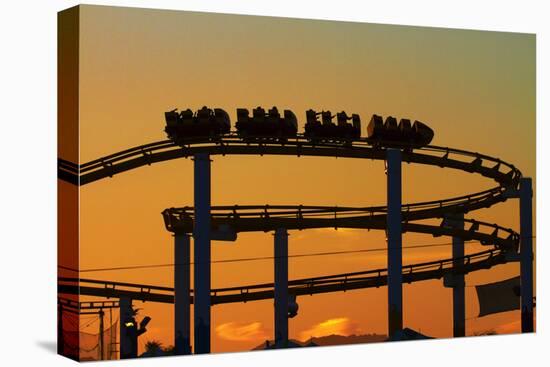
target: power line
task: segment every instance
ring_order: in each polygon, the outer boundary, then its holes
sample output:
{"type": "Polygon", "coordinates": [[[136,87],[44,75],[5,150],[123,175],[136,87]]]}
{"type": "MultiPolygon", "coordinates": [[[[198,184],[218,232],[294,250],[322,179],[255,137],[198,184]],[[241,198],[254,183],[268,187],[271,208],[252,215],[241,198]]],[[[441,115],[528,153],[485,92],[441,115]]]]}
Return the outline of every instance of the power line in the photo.
{"type": "MultiPolygon", "coordinates": [[[[83,269],[79,270],[59,265],[58,267],[70,271],[83,273],[88,272],[114,271],[121,270],[129,270],[153,268],[170,267],[188,265],[194,265],[196,262],[188,262],[190,263],[180,264],[172,263],[128,266],[101,268],[83,269]]],[[[337,251],[310,253],[302,254],[288,255],[288,258],[297,258],[345,254],[375,252],[387,251],[389,247],[382,247],[384,248],[363,249],[355,250],[337,251]]],[[[273,256],[264,256],[262,257],[240,258],[233,259],[215,260],[209,262],[212,264],[246,262],[254,261],[271,260],[277,258],[273,256]]],[[[403,250],[410,249],[426,248],[448,246],[452,245],[452,241],[448,243],[427,244],[406,246],[402,247],[403,250]]],[[[469,241],[464,241],[464,243],[478,242],[474,240],[467,240],[469,241]]]]}
{"type": "Polygon", "coordinates": [[[97,317],[95,318],[85,325],[80,328],[79,330],[81,331],[86,328],[90,326],[95,322],[99,320],[99,317],[97,317]]]}

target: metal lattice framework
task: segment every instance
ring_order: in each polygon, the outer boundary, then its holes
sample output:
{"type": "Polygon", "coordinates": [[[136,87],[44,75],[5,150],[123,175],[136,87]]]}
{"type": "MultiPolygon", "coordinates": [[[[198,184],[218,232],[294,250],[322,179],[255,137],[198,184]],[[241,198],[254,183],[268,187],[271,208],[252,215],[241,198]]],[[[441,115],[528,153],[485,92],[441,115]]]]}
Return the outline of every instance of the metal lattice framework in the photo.
{"type": "MultiPolygon", "coordinates": [[[[113,298],[127,297],[136,300],[164,303],[174,303],[174,288],[130,283],[115,282],[78,278],[59,278],[58,293],[77,294],[113,298]]],[[[299,279],[289,281],[289,293],[297,295],[308,295],[378,287],[386,285],[387,279],[387,269],[382,268],[365,271],[299,279]]],[[[464,266],[459,269],[453,266],[453,258],[407,265],[403,267],[403,282],[408,283],[433,279],[440,279],[450,272],[466,274],[477,270],[488,269],[495,265],[507,263],[506,253],[499,249],[491,249],[463,257],[464,266]]],[[[273,298],[274,283],[265,283],[232,287],[211,289],[211,301],[213,305],[218,304],[257,301],[273,298]]],[[[191,303],[193,303],[193,290],[191,290],[191,303]]]]}
{"type": "MultiPolygon", "coordinates": [[[[502,202],[515,195],[522,175],[516,167],[499,159],[474,152],[438,146],[428,146],[412,150],[403,146],[403,162],[413,163],[453,169],[481,175],[495,181],[498,186],[480,192],[439,200],[406,204],[402,205],[403,231],[431,234],[435,236],[453,236],[491,246],[489,250],[463,256],[464,265],[458,269],[453,258],[403,266],[403,281],[407,283],[444,277],[448,273],[467,273],[507,262],[510,254],[518,251],[519,235],[511,229],[470,219],[463,220],[470,228],[459,229],[446,224],[446,216],[455,213],[466,213],[502,202]],[[444,218],[439,226],[415,222],[435,218],[444,218]]],[[[351,141],[344,144],[312,142],[302,136],[282,142],[272,139],[244,141],[234,132],[214,139],[189,140],[184,147],[167,140],[142,145],[99,158],[80,165],[60,159],[58,163],[58,178],[74,184],[84,185],[144,166],[175,159],[192,157],[199,152],[214,155],[286,155],[386,160],[385,149],[367,138],[351,141]]],[[[236,232],[269,231],[276,229],[343,228],[386,229],[386,206],[351,207],[260,205],[236,206],[212,206],[211,211],[212,230],[218,230],[226,225],[236,232]]],[[[174,303],[173,288],[157,286],[74,278],[59,278],[59,292],[112,298],[127,297],[138,300],[165,303],[174,303]]],[[[289,281],[289,293],[298,295],[323,293],[382,286],[387,283],[387,269],[373,269],[361,272],[331,275],[289,281]]],[[[211,290],[211,304],[252,301],[273,298],[273,283],[264,283],[211,290]]],[[[194,207],[167,208],[162,212],[167,230],[182,233],[192,233],[194,207]]]]}
{"type": "MultiPolygon", "coordinates": [[[[198,153],[207,153],[211,155],[284,155],[330,157],[355,158],[385,160],[385,149],[374,146],[371,140],[364,138],[344,144],[330,143],[314,143],[302,136],[284,142],[264,140],[244,141],[234,133],[214,139],[204,139],[190,140],[186,146],[179,146],[168,140],[160,141],[131,148],[78,165],[62,159],[58,159],[58,177],[71,183],[83,185],[140,167],[174,159],[191,157],[198,153]]],[[[494,179],[501,186],[516,186],[522,173],[511,164],[504,162],[499,159],[473,152],[445,147],[429,146],[410,150],[404,149],[403,160],[409,163],[415,163],[455,169],[478,174],[494,179]]]]}

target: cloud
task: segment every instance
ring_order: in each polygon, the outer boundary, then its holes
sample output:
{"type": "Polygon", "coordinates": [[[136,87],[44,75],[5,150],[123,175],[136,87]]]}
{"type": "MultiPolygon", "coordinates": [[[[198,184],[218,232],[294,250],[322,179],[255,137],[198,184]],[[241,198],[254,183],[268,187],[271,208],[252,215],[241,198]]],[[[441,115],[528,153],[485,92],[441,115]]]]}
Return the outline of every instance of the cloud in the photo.
{"type": "Polygon", "coordinates": [[[495,328],[495,330],[498,334],[502,334],[517,333],[521,332],[521,322],[520,320],[516,320],[505,324],[500,325],[495,328]]]}
{"type": "Polygon", "coordinates": [[[338,335],[347,336],[354,334],[358,335],[361,331],[357,323],[352,321],[346,317],[336,318],[328,319],[324,321],[314,325],[310,328],[301,332],[300,337],[301,340],[306,340],[312,337],[318,337],[330,335],[334,334],[338,335]]]}
{"type": "Polygon", "coordinates": [[[261,322],[243,323],[233,322],[229,322],[220,325],[215,328],[216,332],[218,336],[222,339],[230,341],[238,341],[242,342],[247,341],[260,340],[262,341],[268,339],[268,335],[266,330],[261,322]]]}

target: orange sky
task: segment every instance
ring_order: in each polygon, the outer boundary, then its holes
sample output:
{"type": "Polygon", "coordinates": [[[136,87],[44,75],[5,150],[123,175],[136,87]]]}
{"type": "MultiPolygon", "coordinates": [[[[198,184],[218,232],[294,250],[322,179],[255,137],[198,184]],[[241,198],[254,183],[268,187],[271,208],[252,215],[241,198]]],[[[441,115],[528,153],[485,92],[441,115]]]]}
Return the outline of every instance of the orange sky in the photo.
{"type": "MultiPolygon", "coordinates": [[[[177,107],[197,109],[203,105],[224,108],[234,120],[236,107],[274,106],[294,110],[302,125],[308,108],[360,113],[364,130],[372,113],[422,120],[435,130],[434,144],[481,152],[513,163],[535,180],[535,35],[257,17],[88,6],[82,7],[80,28],[80,163],[137,145],[165,139],[163,112],[177,107]]],[[[160,212],[167,207],[193,205],[192,161],[183,159],[141,168],[81,187],[80,269],[173,262],[172,236],[165,231],[160,212]]],[[[385,180],[383,162],[328,158],[299,157],[214,156],[212,166],[212,205],[241,204],[285,204],[363,206],[385,204],[385,180]]],[[[386,288],[380,288],[298,298],[301,313],[289,322],[291,339],[333,333],[386,333],[386,288]]],[[[212,307],[212,352],[249,350],[273,335],[272,300],[212,307]]],[[[436,337],[452,336],[452,290],[443,288],[441,280],[404,285],[404,325],[436,337]]],[[[495,183],[473,175],[430,167],[403,165],[403,202],[414,202],[461,195],[493,187],[495,183]]],[[[384,247],[384,233],[373,231],[322,229],[290,232],[289,254],[384,247]]],[[[365,270],[386,265],[385,252],[289,259],[290,278],[365,270]]],[[[212,287],[218,287],[272,281],[273,269],[271,261],[212,264],[212,287]]],[[[240,234],[236,243],[212,242],[212,260],[273,255],[272,235],[266,233],[240,234]]],[[[82,277],[172,286],[172,268],[83,273],[82,277]]],[[[140,344],[153,338],[172,345],[172,306],[148,303],[137,306],[153,319],[140,344]]],[[[518,332],[519,312],[510,312],[467,321],[467,334],[492,328],[504,332],[518,332]]],[[[467,216],[517,229],[519,222],[516,200],[467,216]]],[[[466,276],[469,286],[498,280],[518,274],[518,264],[508,264],[466,276]]],[[[451,248],[405,250],[404,264],[451,256],[451,248]]],[[[403,245],[450,242],[446,239],[405,233],[403,245]]],[[[467,288],[467,319],[478,314],[474,288],[467,288]]],[[[467,252],[478,250],[481,245],[467,244],[467,252]]]]}

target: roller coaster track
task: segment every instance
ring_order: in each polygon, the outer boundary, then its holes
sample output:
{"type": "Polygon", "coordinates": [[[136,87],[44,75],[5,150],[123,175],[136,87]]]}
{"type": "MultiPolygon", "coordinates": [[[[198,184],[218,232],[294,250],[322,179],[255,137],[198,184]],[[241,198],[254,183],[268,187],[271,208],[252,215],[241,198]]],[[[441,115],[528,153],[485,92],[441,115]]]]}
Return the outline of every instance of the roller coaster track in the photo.
{"type": "MultiPolygon", "coordinates": [[[[143,166],[174,159],[191,157],[197,153],[208,153],[212,155],[280,155],[317,156],[385,160],[385,149],[376,147],[371,140],[364,138],[344,144],[340,143],[320,142],[313,143],[300,135],[296,138],[282,142],[271,139],[244,141],[233,132],[215,139],[190,140],[186,146],[181,147],[168,140],[142,145],[99,158],[80,165],[62,159],[58,159],[58,178],[76,184],[83,185],[143,166]]],[[[444,147],[428,146],[412,150],[404,148],[403,161],[410,163],[416,163],[456,169],[479,174],[493,179],[501,186],[516,186],[522,173],[512,165],[495,158],[472,152],[444,147]],[[462,161],[456,157],[463,157],[462,161]]]]}
{"type": "Polygon", "coordinates": [[[58,297],[58,305],[63,309],[61,310],[81,315],[88,314],[98,314],[98,310],[117,308],[119,307],[119,301],[90,301],[80,302],[76,301],[66,298],[62,297],[58,297]]]}
{"type": "MultiPolygon", "coordinates": [[[[385,229],[386,225],[386,206],[361,208],[310,206],[267,206],[215,206],[211,208],[212,226],[213,231],[228,228],[235,232],[268,231],[283,228],[290,230],[296,229],[329,228],[385,229]]],[[[502,191],[489,190],[481,195],[472,197],[455,198],[444,203],[439,201],[417,203],[403,206],[403,231],[431,234],[435,236],[455,236],[467,240],[476,240],[484,244],[491,244],[508,249],[514,249],[517,244],[518,234],[510,229],[471,219],[464,219],[465,226],[469,225],[469,229],[458,229],[448,226],[445,219],[437,226],[410,222],[416,220],[444,217],[457,211],[465,212],[483,207],[487,207],[503,198],[495,196],[502,191]],[[499,237],[499,232],[508,235],[504,238],[499,237]],[[480,227],[489,231],[480,231],[480,227]]],[[[193,207],[188,207],[167,209],[162,212],[167,230],[173,232],[191,233],[193,229],[193,207]]]]}
{"type": "MultiPolygon", "coordinates": [[[[126,297],[136,300],[163,303],[174,303],[174,289],[170,287],[117,282],[78,278],[58,278],[58,292],[62,294],[74,294],[112,298],[126,297]]],[[[508,261],[505,252],[499,249],[492,249],[464,256],[463,261],[464,265],[460,267],[453,267],[453,258],[407,265],[403,266],[403,283],[410,283],[433,279],[441,279],[447,274],[466,274],[470,272],[489,268],[508,261]]],[[[387,269],[375,269],[366,271],[292,280],[289,281],[289,293],[297,295],[307,295],[363,289],[383,286],[387,284],[387,269]]],[[[274,283],[269,283],[215,289],[211,289],[211,304],[236,303],[272,299],[274,292],[274,283]]],[[[191,302],[193,302],[193,290],[190,291],[191,302]]]]}
{"type": "MultiPolygon", "coordinates": [[[[452,265],[462,258],[440,260],[403,266],[403,282],[409,283],[431,279],[439,279],[448,274],[467,273],[508,262],[508,254],[518,252],[519,235],[510,229],[470,219],[463,220],[469,228],[460,229],[446,224],[446,216],[456,212],[464,213],[496,204],[516,195],[521,173],[516,167],[499,159],[473,152],[439,146],[427,146],[413,149],[403,147],[402,157],[404,162],[421,164],[454,169],[477,174],[494,180],[499,185],[491,189],[463,196],[440,200],[402,205],[403,231],[426,233],[435,236],[454,236],[494,246],[489,250],[464,256],[462,266],[452,265]],[[444,218],[439,226],[412,222],[431,218],[444,218]]],[[[282,142],[275,139],[260,139],[253,141],[244,141],[233,133],[213,139],[191,140],[183,147],[166,140],[131,148],[79,165],[62,159],[58,159],[58,178],[76,185],[84,185],[140,167],[174,159],[193,157],[196,153],[207,153],[211,155],[289,155],[386,160],[386,149],[366,138],[345,143],[311,142],[302,136],[282,142]]],[[[229,227],[234,233],[252,231],[269,231],[277,228],[300,229],[331,227],[342,228],[385,229],[387,209],[383,206],[357,208],[313,206],[215,206],[211,208],[213,231],[229,227]]],[[[174,303],[173,288],[76,278],[58,278],[58,292],[64,294],[75,294],[113,298],[127,297],[137,300],[166,303],[174,303]]],[[[289,293],[299,295],[324,293],[383,286],[387,283],[387,269],[375,269],[361,272],[323,276],[289,281],[289,293]]],[[[274,298],[274,283],[267,283],[211,290],[211,304],[253,301],[274,298]]],[[[192,233],[194,217],[192,207],[166,209],[163,213],[166,228],[173,232],[192,233]]]]}
{"type": "Polygon", "coordinates": [[[85,310],[91,309],[114,308],[119,308],[119,301],[88,301],[80,302],[66,298],[58,297],[58,304],[68,308],[71,308],[76,310],[83,309],[87,309],[85,310]]]}
{"type": "MultiPolygon", "coordinates": [[[[453,266],[453,258],[407,265],[403,267],[403,282],[408,283],[426,280],[442,278],[445,274],[460,273],[467,273],[478,270],[487,269],[495,265],[505,263],[509,260],[507,254],[516,252],[519,241],[519,235],[512,230],[492,224],[469,219],[463,220],[470,228],[460,229],[447,225],[444,219],[439,226],[414,223],[404,223],[404,230],[431,234],[435,236],[457,236],[467,240],[476,240],[486,245],[493,245],[492,249],[468,255],[461,259],[464,265],[460,267],[453,266]]],[[[156,286],[73,278],[58,278],[58,293],[75,294],[112,298],[127,297],[138,300],[165,303],[173,303],[173,288],[156,286]]],[[[366,271],[308,278],[289,281],[289,292],[296,295],[316,294],[384,286],[387,281],[387,269],[375,269],[366,271]]],[[[273,297],[273,283],[259,284],[216,289],[211,291],[211,303],[216,304],[255,301],[273,297]]],[[[384,229],[385,223],[378,223],[379,227],[384,229]]],[[[357,208],[346,208],[356,213],[357,208]]],[[[317,212],[323,207],[315,207],[317,212]]],[[[280,207],[273,207],[279,211],[280,207]]],[[[281,211],[286,214],[286,210],[281,211]]]]}

